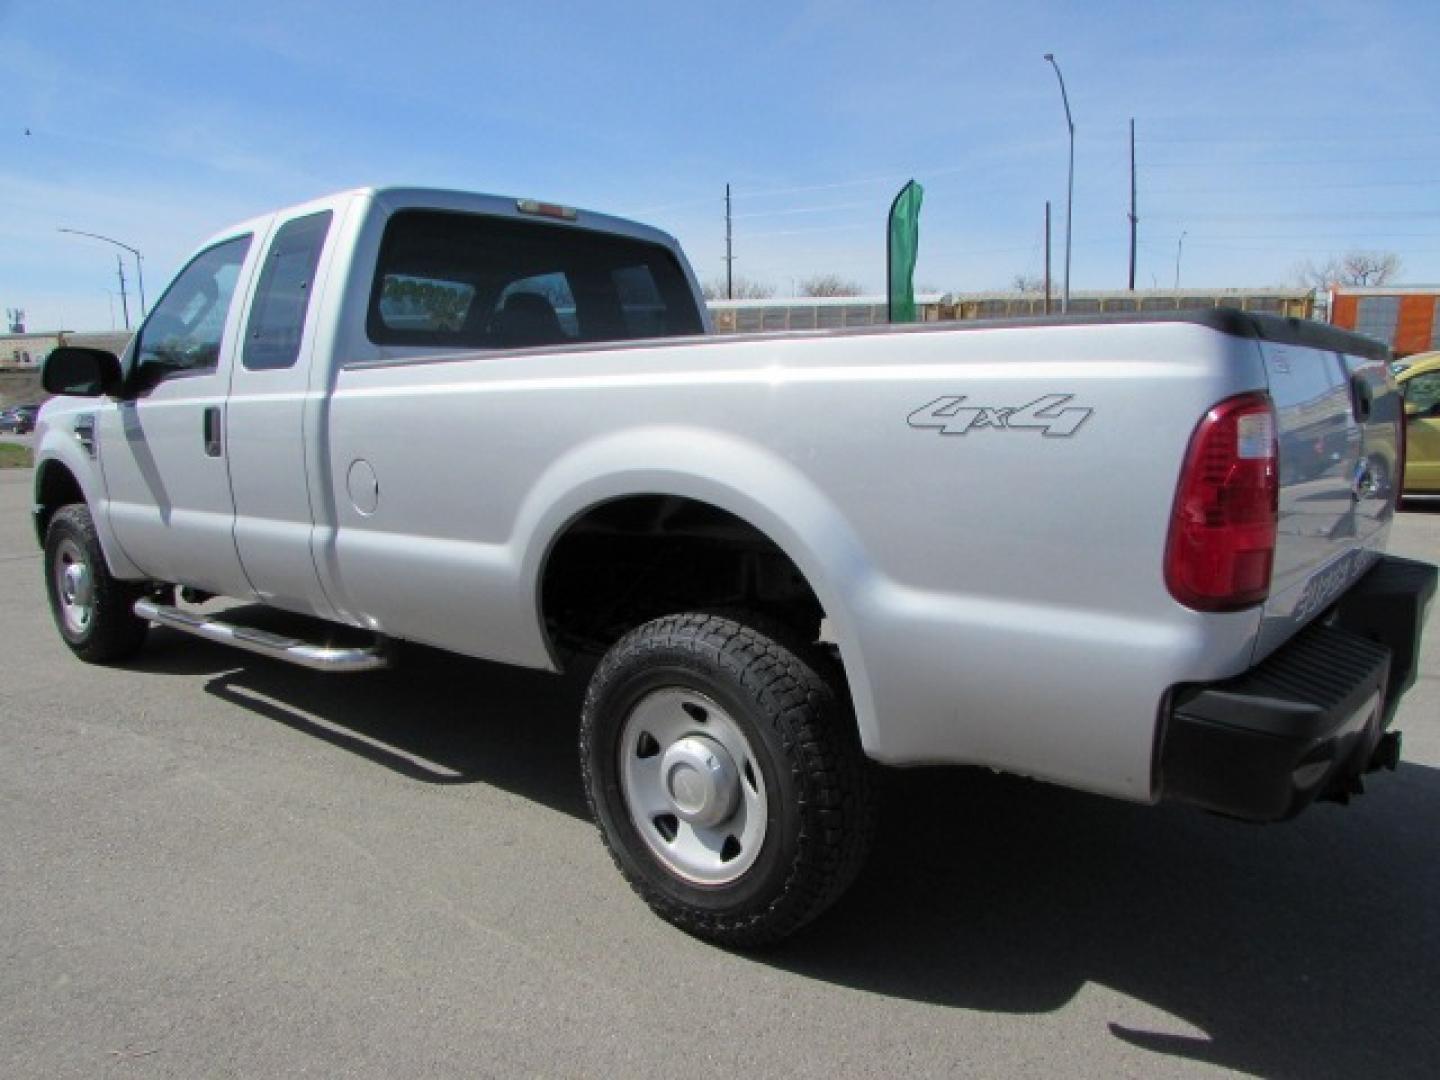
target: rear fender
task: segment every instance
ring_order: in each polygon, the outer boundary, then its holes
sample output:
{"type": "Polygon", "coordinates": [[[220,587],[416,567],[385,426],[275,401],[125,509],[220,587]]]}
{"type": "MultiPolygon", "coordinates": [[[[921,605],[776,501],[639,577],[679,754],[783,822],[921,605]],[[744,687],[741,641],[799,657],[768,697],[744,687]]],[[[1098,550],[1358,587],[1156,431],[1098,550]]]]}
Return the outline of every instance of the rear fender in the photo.
{"type": "Polygon", "coordinates": [[[634,495],[670,495],[696,500],[733,514],[763,533],[792,560],[820,601],[843,662],[864,746],[876,744],[876,716],[856,611],[873,585],[873,565],[842,515],[806,476],[784,459],[753,444],[714,431],[658,426],[616,433],[578,446],[553,464],[531,490],[518,515],[510,550],[523,553],[520,580],[536,615],[536,624],[543,627],[542,602],[543,576],[550,549],[572,522],[599,504],[634,495]]]}

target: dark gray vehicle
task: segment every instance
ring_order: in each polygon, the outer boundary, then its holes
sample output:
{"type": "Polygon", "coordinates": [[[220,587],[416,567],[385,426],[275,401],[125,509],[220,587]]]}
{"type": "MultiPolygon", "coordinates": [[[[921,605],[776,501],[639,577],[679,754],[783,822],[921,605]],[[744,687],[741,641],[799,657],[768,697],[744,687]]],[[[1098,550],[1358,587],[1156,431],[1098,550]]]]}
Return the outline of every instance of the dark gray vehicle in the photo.
{"type": "Polygon", "coordinates": [[[22,405],[13,407],[0,411],[0,432],[26,434],[34,431],[40,409],[39,405],[22,405]]]}

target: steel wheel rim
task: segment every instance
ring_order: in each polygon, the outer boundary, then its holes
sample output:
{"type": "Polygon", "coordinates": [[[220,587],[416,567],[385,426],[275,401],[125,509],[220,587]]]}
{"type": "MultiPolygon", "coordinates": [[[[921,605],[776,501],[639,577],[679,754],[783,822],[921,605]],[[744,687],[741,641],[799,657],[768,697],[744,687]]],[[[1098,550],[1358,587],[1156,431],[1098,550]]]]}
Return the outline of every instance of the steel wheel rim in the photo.
{"type": "Polygon", "coordinates": [[[82,635],[89,629],[94,615],[94,584],[93,571],[88,556],[78,543],[67,537],[58,545],[53,570],[55,588],[61,615],[66,628],[73,634],[82,635]]]}
{"type": "Polygon", "coordinates": [[[688,688],[669,687],[649,692],[632,707],[621,728],[621,791],[630,817],[649,850],[667,870],[691,884],[714,886],[734,882],[753,866],[764,844],[768,815],[768,801],[761,767],[737,722],[711,698],[688,688]]]}

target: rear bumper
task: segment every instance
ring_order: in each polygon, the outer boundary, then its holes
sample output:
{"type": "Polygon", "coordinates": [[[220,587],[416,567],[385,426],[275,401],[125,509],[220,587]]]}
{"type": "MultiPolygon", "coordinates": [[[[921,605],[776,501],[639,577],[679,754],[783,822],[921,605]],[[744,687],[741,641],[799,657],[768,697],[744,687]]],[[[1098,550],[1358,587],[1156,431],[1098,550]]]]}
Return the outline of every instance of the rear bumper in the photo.
{"type": "Polygon", "coordinates": [[[1321,618],[1250,671],[1217,683],[1182,685],[1173,689],[1161,735],[1158,768],[1160,796],[1255,822],[1290,818],[1317,797],[1346,794],[1358,789],[1357,778],[1371,768],[1376,750],[1400,700],[1416,679],[1421,631],[1429,603],[1436,592],[1437,568],[1429,564],[1384,556],[1321,618]]]}

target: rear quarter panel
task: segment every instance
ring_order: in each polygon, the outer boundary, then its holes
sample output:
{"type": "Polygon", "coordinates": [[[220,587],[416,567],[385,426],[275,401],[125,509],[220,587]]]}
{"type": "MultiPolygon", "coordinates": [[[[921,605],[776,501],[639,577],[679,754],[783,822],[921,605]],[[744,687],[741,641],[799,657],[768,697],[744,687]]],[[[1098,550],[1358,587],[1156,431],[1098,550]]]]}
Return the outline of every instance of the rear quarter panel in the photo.
{"type": "Polygon", "coordinates": [[[1161,698],[1175,681],[1223,677],[1246,666],[1259,614],[1201,615],[1176,605],[1163,584],[1163,553],[1179,466],[1195,423],[1211,403],[1265,383],[1256,343],[1187,323],[801,335],[470,356],[422,363],[354,364],[335,371],[327,451],[333,527],[322,531],[317,552],[332,595],[357,623],[471,654],[540,667],[552,665],[536,609],[543,554],[565,523],[594,503],[629,493],[666,493],[703,499],[752,521],[786,550],[815,587],[835,628],[868,753],[887,762],[971,761],[1131,798],[1151,798],[1151,756],[1161,698]],[[1069,436],[1007,426],[1004,412],[959,434],[924,426],[924,407],[949,396],[983,409],[1016,410],[1051,394],[1091,413],[1069,436]],[[381,497],[373,514],[358,511],[346,481],[356,468],[374,470],[381,497]]]}

